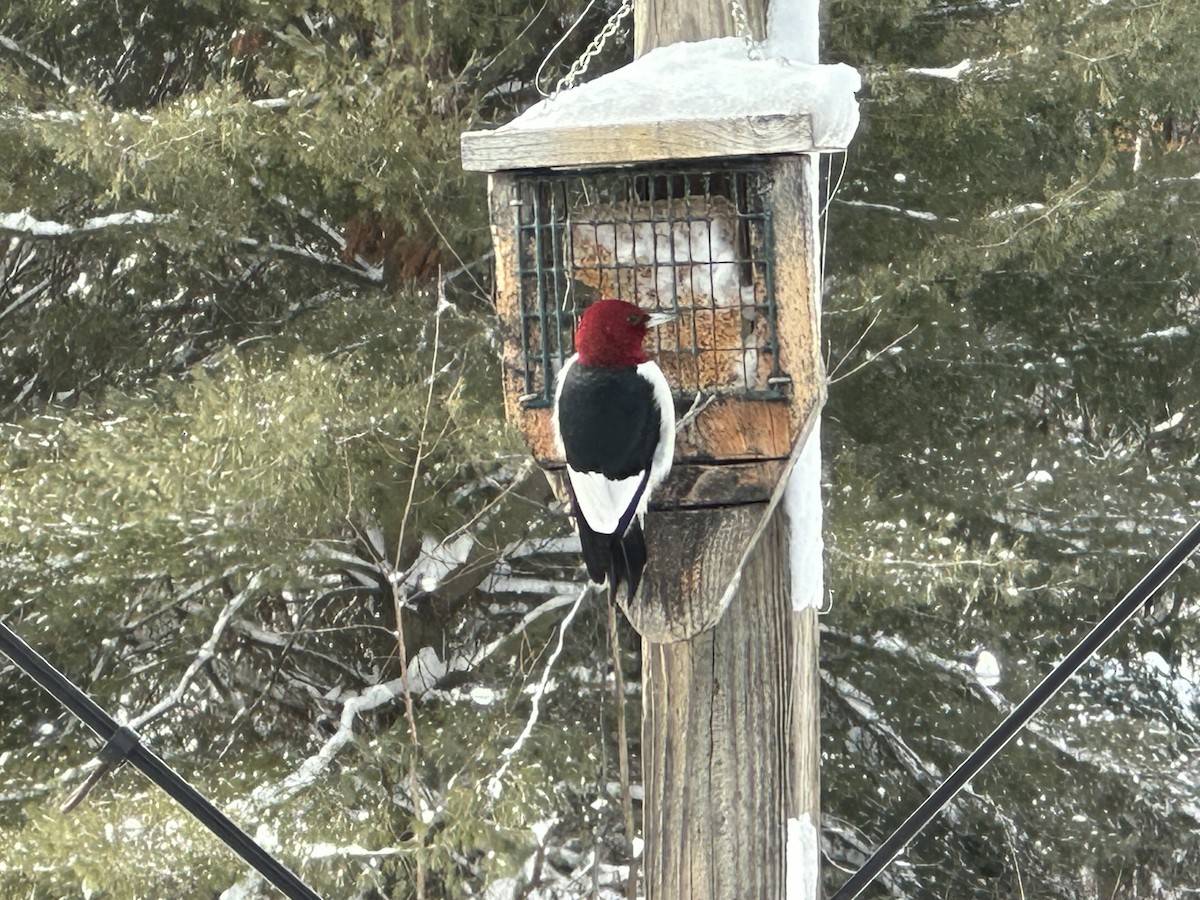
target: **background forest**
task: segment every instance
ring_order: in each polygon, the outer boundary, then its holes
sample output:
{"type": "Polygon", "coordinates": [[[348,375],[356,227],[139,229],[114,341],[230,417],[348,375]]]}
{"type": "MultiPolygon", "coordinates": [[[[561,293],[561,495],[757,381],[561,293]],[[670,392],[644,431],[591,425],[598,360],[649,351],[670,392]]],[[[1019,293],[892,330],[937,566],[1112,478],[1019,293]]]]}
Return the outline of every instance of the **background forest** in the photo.
{"type": "MultiPolygon", "coordinates": [[[[315,6],[294,0],[8,0],[0,23],[0,615],[327,897],[622,897],[628,873],[615,760],[617,712],[603,608],[588,600],[570,617],[582,581],[565,517],[501,418],[483,178],[460,170],[459,132],[505,121],[535,100],[539,64],[584,5],[550,0],[344,1],[315,6]]],[[[828,612],[824,620],[824,854],[833,888],[1200,512],[1199,242],[1192,214],[1200,210],[1200,6],[1140,0],[1062,0],[1053,3],[830,0],[823,8],[823,56],[863,72],[863,124],[847,159],[830,158],[824,330],[831,382],[824,428],[828,612]],[[981,650],[999,659],[1000,679],[976,671],[981,650]]],[[[1200,580],[1188,569],[872,888],[875,897],[1184,898],[1200,887],[1200,692],[1195,683],[1200,580]]],[[[68,816],[57,809],[94,767],[95,741],[10,665],[0,663],[0,896],[23,899],[270,896],[237,859],[131,770],[107,778],[68,816]]],[[[612,10],[598,3],[544,67],[541,85],[557,81],[612,10]]],[[[590,72],[622,64],[632,42],[616,39],[590,72]]],[[[638,683],[636,642],[624,633],[627,683],[638,683]]],[[[628,709],[637,760],[636,695],[628,709]]]]}

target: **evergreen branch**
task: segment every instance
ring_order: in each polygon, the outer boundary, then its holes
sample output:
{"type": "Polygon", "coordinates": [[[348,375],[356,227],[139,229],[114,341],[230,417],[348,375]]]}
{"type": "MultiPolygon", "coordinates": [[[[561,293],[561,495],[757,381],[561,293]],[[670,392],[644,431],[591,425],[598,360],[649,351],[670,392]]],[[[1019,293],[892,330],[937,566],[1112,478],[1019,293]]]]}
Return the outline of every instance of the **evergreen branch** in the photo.
{"type": "Polygon", "coordinates": [[[0,233],[28,239],[46,239],[75,237],[108,229],[163,225],[175,220],[177,214],[171,213],[160,214],[142,210],[133,210],[126,212],[93,217],[77,225],[34,218],[28,211],[0,213],[0,233]]]}
{"type": "MultiPolygon", "coordinates": [[[[270,198],[272,202],[284,209],[297,214],[329,239],[340,252],[346,251],[346,240],[337,228],[309,210],[297,208],[291,199],[282,194],[276,194],[270,198]]],[[[355,261],[364,274],[380,282],[383,280],[383,268],[372,264],[360,254],[355,254],[355,261]]],[[[265,185],[257,176],[252,176],[249,182],[252,187],[258,190],[264,189],[265,185]]]]}
{"type": "MultiPolygon", "coordinates": [[[[893,635],[869,639],[822,627],[822,635],[844,640],[858,647],[878,650],[907,658],[925,670],[936,669],[950,676],[958,678],[1002,715],[1008,715],[1014,706],[1005,696],[992,687],[981,682],[971,666],[957,661],[945,659],[923,648],[915,646],[893,635]]],[[[1034,718],[1026,726],[1026,731],[1038,738],[1071,763],[1122,780],[1128,778],[1128,770],[1122,766],[1117,755],[1110,746],[1096,750],[1071,745],[1064,734],[1051,722],[1034,718]]],[[[1189,806],[1178,811],[1195,821],[1200,821],[1200,808],[1189,806]]],[[[1181,719],[1185,725],[1191,725],[1184,715],[1181,719]]],[[[833,676],[822,676],[828,682],[833,676]]]]}
{"type": "MultiPolygon", "coordinates": [[[[820,674],[822,683],[832,691],[859,720],[863,728],[870,733],[882,744],[888,747],[897,764],[918,784],[927,788],[935,786],[942,780],[943,774],[937,766],[925,759],[905,741],[903,737],[886,721],[865,693],[845,679],[837,677],[823,670],[820,674]]],[[[957,824],[963,816],[962,801],[956,798],[945,809],[946,816],[953,823],[957,824]]]]}

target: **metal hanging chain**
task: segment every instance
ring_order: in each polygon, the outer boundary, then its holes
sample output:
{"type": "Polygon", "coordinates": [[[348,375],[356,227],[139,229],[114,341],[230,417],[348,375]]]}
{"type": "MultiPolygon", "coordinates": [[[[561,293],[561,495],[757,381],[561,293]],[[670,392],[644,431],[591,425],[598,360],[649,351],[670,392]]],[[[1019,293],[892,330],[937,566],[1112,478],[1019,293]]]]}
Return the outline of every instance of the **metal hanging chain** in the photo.
{"type": "Polygon", "coordinates": [[[609,39],[614,36],[619,29],[622,21],[632,12],[634,4],[633,0],[623,0],[617,10],[612,14],[596,36],[557,84],[549,99],[553,99],[561,92],[574,86],[577,79],[586,72],[593,58],[601,52],[609,39]]]}
{"type": "MultiPolygon", "coordinates": [[[[607,21],[593,40],[558,82],[547,98],[552,100],[563,91],[574,87],[579,77],[586,73],[592,59],[602,52],[605,45],[618,31],[622,22],[633,10],[634,4],[633,0],[622,0],[620,5],[607,21]]],[[[755,40],[750,27],[746,10],[742,0],[729,0],[729,8],[737,34],[744,41],[748,59],[757,60],[762,58],[760,46],[755,40]]]]}
{"type": "MultiPolygon", "coordinates": [[[[271,855],[218,809],[156,754],[141,743],[138,735],[132,729],[120,725],[86,694],[7,626],[0,621],[0,651],[85,725],[106,742],[101,754],[101,775],[119,766],[127,760],[167,793],[291,900],[322,900],[319,896],[282,863],[271,855]]],[[[100,776],[94,774],[84,787],[90,787],[100,776]]],[[[77,803],[81,792],[67,804],[77,803]]]]}
{"type": "Polygon", "coordinates": [[[746,46],[747,57],[752,60],[762,59],[760,48],[753,35],[749,25],[748,16],[742,0],[729,0],[729,8],[737,34],[744,42],[746,46]]]}
{"type": "Polygon", "coordinates": [[[993,731],[894,832],[835,894],[832,900],[854,900],[903,849],[958,793],[978,773],[1023,729],[1028,722],[1129,618],[1162,588],[1200,546],[1200,522],[1197,522],[1024,699],[993,731]]]}

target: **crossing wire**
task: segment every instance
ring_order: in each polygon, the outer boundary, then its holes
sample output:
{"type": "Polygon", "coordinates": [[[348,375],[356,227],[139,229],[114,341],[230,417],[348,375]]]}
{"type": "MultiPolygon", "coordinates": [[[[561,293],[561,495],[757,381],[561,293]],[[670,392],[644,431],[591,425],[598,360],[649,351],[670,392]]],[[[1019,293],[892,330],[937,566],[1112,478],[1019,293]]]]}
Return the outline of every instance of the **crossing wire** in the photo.
{"type": "Polygon", "coordinates": [[[1197,522],[1070,652],[983,741],[909,816],[834,895],[832,900],[853,900],[863,891],[960,791],[979,772],[1022,730],[1029,721],[1135,612],[1154,596],[1200,546],[1200,522],[1197,522]]]}
{"type": "Polygon", "coordinates": [[[322,900],[319,896],[282,863],[271,855],[218,809],[156,754],[141,743],[135,731],[116,722],[111,716],[4,623],[0,621],[0,651],[72,714],[106,742],[100,756],[105,767],[114,767],[127,760],[167,793],[291,900],[322,900]]]}

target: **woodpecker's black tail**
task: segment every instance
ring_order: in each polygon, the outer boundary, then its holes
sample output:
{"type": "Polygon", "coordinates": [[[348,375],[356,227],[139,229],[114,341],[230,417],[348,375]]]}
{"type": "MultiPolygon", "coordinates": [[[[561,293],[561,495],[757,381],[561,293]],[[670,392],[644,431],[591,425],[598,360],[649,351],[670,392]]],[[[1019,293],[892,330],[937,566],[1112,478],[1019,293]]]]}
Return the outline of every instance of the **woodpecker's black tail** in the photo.
{"type": "Polygon", "coordinates": [[[628,600],[632,600],[640,582],[647,560],[647,550],[640,522],[635,517],[623,536],[594,532],[576,507],[574,511],[580,537],[582,554],[590,579],[597,584],[603,584],[607,578],[613,597],[624,583],[628,600]]]}
{"type": "Polygon", "coordinates": [[[623,581],[627,586],[627,600],[632,600],[640,583],[641,577],[647,561],[647,550],[641,523],[635,517],[623,537],[611,536],[611,560],[609,581],[614,597],[623,581]]]}

